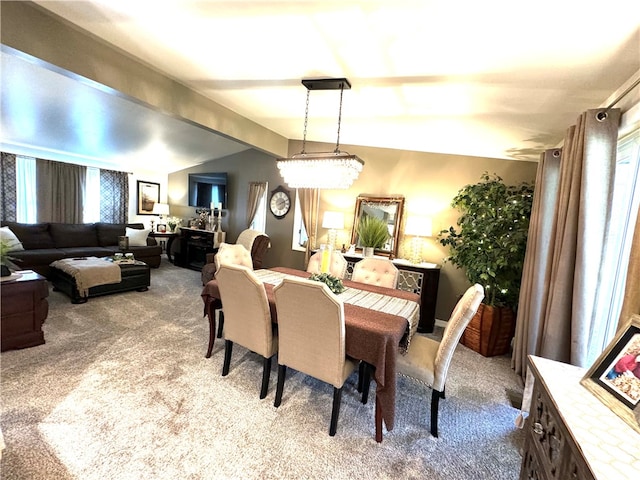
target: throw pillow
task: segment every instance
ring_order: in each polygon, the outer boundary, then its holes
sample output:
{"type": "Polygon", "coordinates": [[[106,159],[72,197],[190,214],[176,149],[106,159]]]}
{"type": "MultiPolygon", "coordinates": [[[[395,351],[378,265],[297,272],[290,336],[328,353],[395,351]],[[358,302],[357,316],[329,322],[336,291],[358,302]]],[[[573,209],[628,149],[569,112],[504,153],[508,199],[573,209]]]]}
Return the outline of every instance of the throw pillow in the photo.
{"type": "Polygon", "coordinates": [[[8,243],[9,247],[8,252],[18,251],[23,251],[24,249],[23,245],[17,237],[14,232],[11,231],[9,227],[0,227],[0,239],[8,243]]]}
{"type": "Polygon", "coordinates": [[[149,229],[134,229],[126,226],[125,236],[129,237],[129,246],[147,246],[147,238],[151,230],[149,229]]]}

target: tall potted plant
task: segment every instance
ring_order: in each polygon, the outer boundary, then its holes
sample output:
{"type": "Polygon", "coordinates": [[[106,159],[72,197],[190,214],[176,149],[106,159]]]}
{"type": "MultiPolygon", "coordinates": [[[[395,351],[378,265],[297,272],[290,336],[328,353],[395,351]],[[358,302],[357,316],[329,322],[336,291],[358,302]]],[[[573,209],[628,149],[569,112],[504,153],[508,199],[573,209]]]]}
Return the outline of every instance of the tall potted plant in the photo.
{"type": "Polygon", "coordinates": [[[357,228],[358,239],[360,244],[363,246],[363,252],[364,256],[373,256],[375,249],[382,248],[391,236],[388,231],[388,227],[385,221],[379,218],[368,215],[365,215],[360,218],[357,228]]]}
{"type": "Polygon", "coordinates": [[[498,175],[484,172],[479,183],[463,187],[454,198],[451,205],[461,212],[456,228],[452,226],[438,233],[440,244],[450,247],[450,256],[445,260],[465,270],[469,282],[482,284],[485,289],[485,298],[476,315],[463,334],[462,343],[485,356],[501,355],[508,352],[515,328],[515,312],[517,308],[534,188],[531,183],[523,182],[517,185],[506,185],[498,175]]]}

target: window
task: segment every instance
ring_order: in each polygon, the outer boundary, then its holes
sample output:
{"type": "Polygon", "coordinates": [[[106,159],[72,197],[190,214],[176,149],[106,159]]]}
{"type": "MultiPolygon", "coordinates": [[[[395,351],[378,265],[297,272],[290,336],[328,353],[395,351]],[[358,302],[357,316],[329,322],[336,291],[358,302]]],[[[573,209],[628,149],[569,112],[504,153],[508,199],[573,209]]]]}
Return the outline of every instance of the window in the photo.
{"type": "Polygon", "coordinates": [[[295,201],[294,216],[294,220],[292,240],[292,250],[302,251],[306,251],[306,245],[308,240],[308,236],[302,220],[302,216],[298,194],[298,190],[296,189],[295,201]]]}
{"type": "Polygon", "coordinates": [[[266,232],[266,211],[267,199],[268,183],[259,201],[256,213],[254,218],[249,228],[262,232],[266,232]]]}
{"type": "Polygon", "coordinates": [[[603,350],[614,336],[617,328],[624,295],[628,264],[635,224],[635,220],[640,204],[640,129],[624,137],[618,141],[618,145],[610,226],[607,236],[600,277],[600,285],[594,315],[603,322],[596,322],[603,330],[601,335],[594,337],[603,339],[603,344],[590,345],[590,352],[597,354],[603,350]]]}
{"type": "Polygon", "coordinates": [[[83,217],[84,223],[92,223],[100,221],[100,202],[101,198],[100,181],[100,169],[95,167],[87,167],[86,176],[86,186],[84,194],[84,204],[83,217]]]}
{"type": "Polygon", "coordinates": [[[27,157],[18,155],[16,158],[16,199],[17,203],[16,208],[16,220],[21,223],[37,223],[36,182],[36,159],[32,157],[27,157]]]}

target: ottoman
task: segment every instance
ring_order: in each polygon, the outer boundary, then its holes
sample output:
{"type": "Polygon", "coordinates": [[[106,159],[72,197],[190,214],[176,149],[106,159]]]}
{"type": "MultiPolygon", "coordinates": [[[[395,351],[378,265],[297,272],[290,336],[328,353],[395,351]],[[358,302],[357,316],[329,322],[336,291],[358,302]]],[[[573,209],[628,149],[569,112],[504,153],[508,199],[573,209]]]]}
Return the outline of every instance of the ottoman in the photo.
{"type": "Polygon", "coordinates": [[[99,285],[89,288],[87,297],[83,296],[78,291],[75,279],[67,273],[55,267],[51,267],[51,280],[55,291],[62,291],[71,298],[71,302],[75,304],[84,303],[91,297],[115,293],[135,290],[143,292],[148,290],[150,283],[150,267],[146,263],[137,261],[135,264],[119,264],[121,271],[121,281],[118,283],[99,285]]]}

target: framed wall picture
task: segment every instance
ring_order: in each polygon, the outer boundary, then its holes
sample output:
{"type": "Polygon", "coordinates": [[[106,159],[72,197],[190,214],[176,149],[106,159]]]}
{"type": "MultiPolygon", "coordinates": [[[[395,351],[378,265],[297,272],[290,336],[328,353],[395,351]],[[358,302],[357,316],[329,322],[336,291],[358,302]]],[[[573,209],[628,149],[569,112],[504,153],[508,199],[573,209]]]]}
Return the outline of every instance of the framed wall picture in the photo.
{"type": "Polygon", "coordinates": [[[153,215],[153,209],[155,204],[160,202],[160,184],[158,183],[137,180],[137,215],[153,215]]]}
{"type": "Polygon", "coordinates": [[[640,433],[640,425],[638,421],[638,415],[640,411],[640,315],[632,315],[581,380],[581,384],[590,391],[614,412],[640,433]]]}

